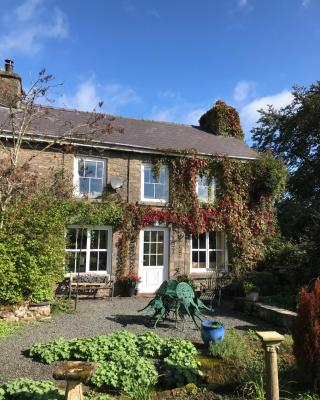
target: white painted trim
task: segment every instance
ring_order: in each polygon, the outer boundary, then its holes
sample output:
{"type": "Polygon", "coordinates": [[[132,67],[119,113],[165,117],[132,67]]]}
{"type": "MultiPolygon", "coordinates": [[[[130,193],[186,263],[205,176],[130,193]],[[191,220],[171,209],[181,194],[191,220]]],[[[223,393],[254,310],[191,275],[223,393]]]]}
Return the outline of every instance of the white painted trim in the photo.
{"type": "MultiPolygon", "coordinates": [[[[144,247],[144,232],[147,231],[163,231],[164,233],[164,241],[163,264],[163,281],[168,279],[169,273],[169,229],[166,227],[147,227],[140,230],[139,239],[139,268],[138,275],[141,276],[142,274],[143,263],[144,247]]],[[[150,293],[148,292],[140,292],[143,293],[150,293]]]]}
{"type": "Polygon", "coordinates": [[[169,200],[169,171],[167,166],[165,165],[161,167],[165,169],[166,178],[165,187],[165,199],[155,199],[145,198],[144,195],[144,168],[149,166],[152,170],[154,166],[150,163],[141,163],[141,179],[140,183],[141,187],[141,201],[144,202],[149,202],[166,204],[169,200]]]}
{"type": "Polygon", "coordinates": [[[75,197],[83,197],[87,198],[92,199],[96,198],[102,195],[104,190],[106,186],[106,170],[107,160],[103,158],[94,157],[82,155],[76,155],[78,156],[74,156],[73,175],[73,192],[75,197]],[[80,193],[80,189],[78,168],[78,162],[81,158],[84,161],[92,161],[96,162],[97,161],[103,162],[103,168],[102,187],[102,191],[101,193],[92,192],[97,194],[93,194],[92,195],[90,191],[87,196],[84,195],[80,193]]]}
{"type": "MultiPolygon", "coordinates": [[[[112,264],[112,250],[113,242],[112,227],[104,225],[88,225],[70,224],[67,228],[81,229],[82,228],[87,230],[87,232],[93,230],[104,230],[108,231],[108,246],[106,250],[107,252],[107,263],[106,270],[96,271],[90,271],[89,267],[90,255],[91,251],[97,251],[101,250],[91,249],[90,246],[90,238],[91,240],[90,234],[87,234],[87,247],[84,252],[86,253],[86,272],[80,272],[80,274],[95,274],[100,275],[111,274],[112,264]]],[[[76,249],[69,249],[65,248],[66,253],[76,253],[81,249],[74,250],[76,249]]]]}
{"type": "MultiPolygon", "coordinates": [[[[211,268],[209,268],[209,262],[210,264],[209,257],[210,252],[209,245],[209,233],[211,232],[205,232],[206,236],[206,248],[204,249],[199,249],[203,251],[205,250],[206,256],[206,268],[193,268],[192,265],[192,255],[193,251],[192,242],[192,234],[190,237],[190,273],[201,273],[212,272],[215,270],[211,268]]],[[[224,235],[224,239],[223,244],[224,248],[220,250],[218,248],[215,253],[221,252],[225,253],[224,254],[224,271],[227,272],[228,270],[228,263],[227,265],[228,259],[228,253],[226,245],[226,236],[225,232],[220,232],[224,235]]],[[[218,239],[216,236],[216,243],[218,239]]],[[[220,231],[216,231],[217,234],[220,231]]],[[[217,243],[215,247],[217,248],[217,243]]]]}

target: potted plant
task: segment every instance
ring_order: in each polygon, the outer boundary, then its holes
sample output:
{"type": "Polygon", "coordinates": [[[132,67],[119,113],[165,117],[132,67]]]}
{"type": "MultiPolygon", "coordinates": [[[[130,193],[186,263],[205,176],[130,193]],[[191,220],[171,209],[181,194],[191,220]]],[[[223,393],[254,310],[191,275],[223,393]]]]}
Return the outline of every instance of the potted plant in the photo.
{"type": "Polygon", "coordinates": [[[246,299],[252,301],[257,301],[259,297],[259,288],[253,283],[249,281],[244,281],[243,284],[243,289],[246,295],[246,299]]]}
{"type": "Polygon", "coordinates": [[[137,293],[137,287],[140,282],[141,282],[141,278],[136,274],[131,273],[133,272],[129,272],[128,275],[123,275],[118,278],[119,283],[122,285],[126,296],[132,297],[133,296],[137,293]]]}
{"type": "Polygon", "coordinates": [[[202,320],[201,323],[201,335],[203,340],[206,345],[208,345],[210,341],[216,342],[219,341],[223,340],[225,332],[225,329],[223,324],[218,321],[210,320],[202,320]]]}

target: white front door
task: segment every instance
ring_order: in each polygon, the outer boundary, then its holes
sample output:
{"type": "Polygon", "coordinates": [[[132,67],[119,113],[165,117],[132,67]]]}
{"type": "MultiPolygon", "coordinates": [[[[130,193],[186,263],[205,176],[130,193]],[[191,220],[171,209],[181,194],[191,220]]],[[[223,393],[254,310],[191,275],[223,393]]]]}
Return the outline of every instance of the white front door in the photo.
{"type": "Polygon", "coordinates": [[[142,280],[139,286],[139,293],[152,293],[156,291],[164,280],[168,279],[168,232],[167,228],[146,228],[140,231],[140,246],[139,269],[139,275],[142,280]]]}

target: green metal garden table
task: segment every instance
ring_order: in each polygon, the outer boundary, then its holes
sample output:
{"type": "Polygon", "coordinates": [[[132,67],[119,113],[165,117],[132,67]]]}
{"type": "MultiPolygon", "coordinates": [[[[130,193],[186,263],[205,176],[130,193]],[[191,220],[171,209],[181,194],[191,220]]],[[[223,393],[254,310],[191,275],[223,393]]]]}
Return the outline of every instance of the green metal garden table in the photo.
{"type": "Polygon", "coordinates": [[[201,300],[197,298],[191,286],[185,282],[179,282],[176,280],[168,280],[163,282],[157,291],[155,297],[141,310],[139,312],[146,310],[152,310],[153,312],[151,319],[154,323],[153,327],[156,328],[158,322],[168,318],[170,314],[174,315],[176,323],[177,325],[178,316],[181,320],[184,328],[185,317],[188,316],[192,319],[196,326],[199,327],[196,321],[196,317],[200,320],[203,315],[202,310],[209,310],[201,300]]]}

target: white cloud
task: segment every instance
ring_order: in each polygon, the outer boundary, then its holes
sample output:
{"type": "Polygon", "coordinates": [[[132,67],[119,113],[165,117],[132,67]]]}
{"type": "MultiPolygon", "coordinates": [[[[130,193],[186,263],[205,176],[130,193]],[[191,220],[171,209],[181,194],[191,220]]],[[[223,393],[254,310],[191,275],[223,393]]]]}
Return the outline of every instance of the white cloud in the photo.
{"type": "Polygon", "coordinates": [[[195,107],[189,104],[178,104],[168,108],[156,106],[152,107],[150,118],[157,121],[172,122],[180,123],[190,125],[199,125],[198,121],[200,117],[206,110],[200,107],[195,107]]]}
{"type": "Polygon", "coordinates": [[[96,108],[99,102],[103,101],[102,111],[110,113],[118,113],[124,106],[140,102],[141,98],[136,93],[133,89],[119,84],[109,84],[104,86],[96,83],[92,77],[78,85],[74,95],[68,95],[64,94],[58,102],[58,105],[77,109],[81,111],[91,111],[96,108]]]}
{"type": "Polygon", "coordinates": [[[307,8],[310,4],[311,0],[302,0],[301,5],[302,7],[307,8]]]}
{"type": "Polygon", "coordinates": [[[147,16],[153,17],[159,19],[160,17],[160,15],[157,9],[154,8],[147,11],[147,16]]]}
{"type": "Polygon", "coordinates": [[[268,105],[272,105],[274,108],[279,109],[289,104],[293,100],[293,96],[291,92],[287,90],[283,90],[282,92],[269,96],[258,98],[249,103],[242,108],[241,113],[242,120],[245,125],[251,126],[257,122],[259,118],[258,110],[262,109],[266,109],[268,105]]]}
{"type": "Polygon", "coordinates": [[[249,96],[254,88],[255,84],[252,82],[242,80],[238,82],[237,81],[233,94],[233,99],[237,102],[242,102],[246,100],[249,96]]]}
{"type": "Polygon", "coordinates": [[[197,108],[193,110],[191,110],[186,114],[185,118],[184,123],[198,126],[199,124],[199,118],[208,110],[206,110],[203,108],[197,108]]]}
{"type": "Polygon", "coordinates": [[[43,46],[45,39],[59,39],[68,37],[68,27],[66,15],[58,8],[49,9],[45,8],[43,0],[27,0],[2,18],[3,22],[6,28],[2,30],[8,32],[0,36],[0,53],[6,57],[10,57],[17,52],[32,55],[36,54],[43,46]]]}

